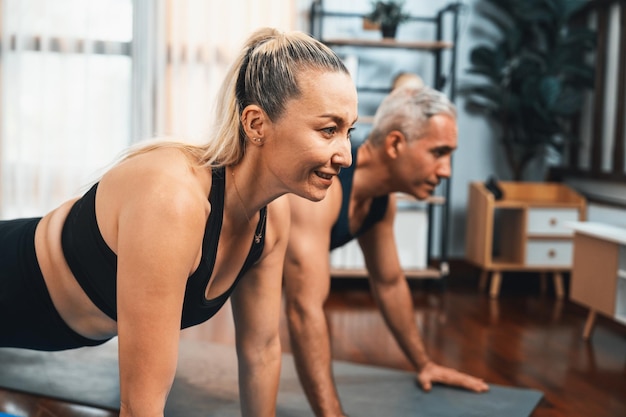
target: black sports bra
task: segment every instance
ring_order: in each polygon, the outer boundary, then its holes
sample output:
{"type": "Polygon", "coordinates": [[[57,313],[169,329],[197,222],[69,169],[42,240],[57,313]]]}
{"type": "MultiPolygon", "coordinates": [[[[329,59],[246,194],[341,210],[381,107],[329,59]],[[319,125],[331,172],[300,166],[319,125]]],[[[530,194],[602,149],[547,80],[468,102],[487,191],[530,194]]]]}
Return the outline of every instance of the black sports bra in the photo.
{"type": "MultiPolygon", "coordinates": [[[[108,247],[100,232],[95,217],[95,197],[98,184],[96,183],[85,195],[74,204],[69,213],[62,230],[62,249],[67,262],[76,279],[93,303],[113,320],[117,319],[116,296],[116,281],[117,255],[108,247]]],[[[230,288],[218,297],[208,300],[204,295],[214,267],[223,217],[224,202],[225,170],[221,167],[213,170],[210,195],[211,211],[206,225],[202,247],[201,261],[198,267],[188,278],[185,292],[181,324],[181,329],[204,322],[213,316],[224,304],[245,272],[260,258],[264,247],[264,237],[257,243],[253,240],[248,254],[241,270],[230,288]]],[[[255,233],[265,236],[266,222],[262,220],[267,216],[267,207],[263,207],[260,212],[260,217],[255,233]]]]}

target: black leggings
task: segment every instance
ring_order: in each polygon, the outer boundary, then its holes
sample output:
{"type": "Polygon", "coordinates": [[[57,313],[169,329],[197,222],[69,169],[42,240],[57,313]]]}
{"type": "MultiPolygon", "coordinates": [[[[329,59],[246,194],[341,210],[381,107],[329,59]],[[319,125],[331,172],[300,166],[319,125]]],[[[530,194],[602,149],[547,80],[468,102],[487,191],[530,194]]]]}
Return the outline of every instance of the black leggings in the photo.
{"type": "Polygon", "coordinates": [[[0,347],[14,347],[48,351],[55,351],[102,344],[107,340],[94,340],[83,337],[68,326],[57,312],[50,297],[36,257],[34,242],[35,229],[41,218],[31,218],[6,221],[0,221],[0,347]]]}

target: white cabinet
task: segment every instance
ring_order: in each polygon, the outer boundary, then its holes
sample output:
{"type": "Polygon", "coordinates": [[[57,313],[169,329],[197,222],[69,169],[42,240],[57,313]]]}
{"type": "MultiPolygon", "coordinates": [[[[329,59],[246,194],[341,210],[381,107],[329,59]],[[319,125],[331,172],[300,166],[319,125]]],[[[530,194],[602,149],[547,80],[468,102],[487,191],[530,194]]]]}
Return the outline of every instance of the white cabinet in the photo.
{"type": "Polygon", "coordinates": [[[592,222],[575,222],[570,225],[575,232],[574,239],[574,255],[570,299],[589,308],[589,313],[583,334],[584,339],[589,339],[597,313],[600,313],[621,323],[626,324],[626,228],[592,222]]]}
{"type": "Polygon", "coordinates": [[[427,267],[427,257],[428,219],[428,208],[426,204],[417,202],[412,202],[411,204],[399,205],[394,226],[394,232],[396,239],[396,244],[401,265],[406,270],[410,270],[423,269],[427,267]]]}

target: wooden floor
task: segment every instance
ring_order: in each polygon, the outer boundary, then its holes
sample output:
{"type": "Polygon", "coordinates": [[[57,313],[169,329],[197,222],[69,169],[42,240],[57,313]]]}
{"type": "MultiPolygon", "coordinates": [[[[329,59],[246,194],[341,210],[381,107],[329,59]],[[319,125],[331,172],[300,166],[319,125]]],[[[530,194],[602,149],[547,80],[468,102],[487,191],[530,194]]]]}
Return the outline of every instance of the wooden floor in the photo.
{"type": "MultiPolygon", "coordinates": [[[[415,306],[415,314],[428,351],[435,361],[482,377],[491,383],[509,386],[533,388],[544,392],[544,397],[531,417],[626,417],[626,327],[600,317],[589,342],[581,338],[587,311],[569,300],[557,301],[548,287],[548,294],[540,294],[539,278],[532,275],[504,277],[500,298],[495,301],[477,291],[477,279],[472,275],[465,279],[449,278],[444,285],[420,282],[411,284],[415,306]]],[[[411,369],[387,330],[363,280],[346,280],[334,282],[327,310],[333,341],[335,359],[402,369],[411,369]]],[[[84,416],[111,417],[117,415],[111,411],[97,410],[0,390],[0,410],[30,417],[84,416]]],[[[209,322],[182,332],[184,338],[231,344],[235,338],[230,312],[227,308],[209,322]]],[[[289,351],[288,337],[283,323],[281,334],[285,351],[289,351]]]]}

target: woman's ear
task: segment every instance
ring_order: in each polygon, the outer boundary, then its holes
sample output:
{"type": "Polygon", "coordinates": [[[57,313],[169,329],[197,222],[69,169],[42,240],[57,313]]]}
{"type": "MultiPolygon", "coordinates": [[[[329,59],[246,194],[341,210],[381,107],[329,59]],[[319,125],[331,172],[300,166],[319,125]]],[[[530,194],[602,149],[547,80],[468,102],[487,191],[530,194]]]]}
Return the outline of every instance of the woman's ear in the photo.
{"type": "Polygon", "coordinates": [[[257,105],[247,105],[243,111],[241,117],[242,128],[247,137],[252,140],[253,143],[258,144],[262,143],[264,138],[265,130],[267,127],[267,117],[264,111],[257,105]]]}
{"type": "Polygon", "coordinates": [[[407,142],[405,137],[403,133],[397,130],[391,130],[387,135],[384,141],[385,151],[389,158],[393,159],[397,159],[402,152],[406,147],[407,142]]]}

